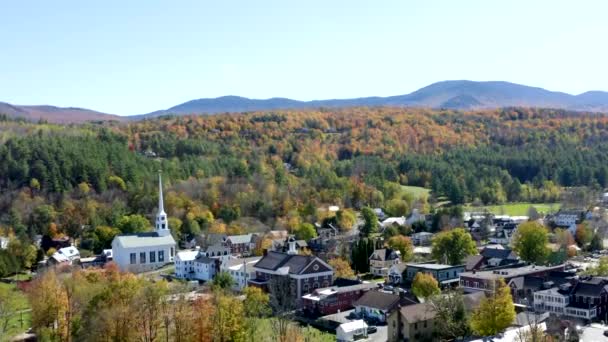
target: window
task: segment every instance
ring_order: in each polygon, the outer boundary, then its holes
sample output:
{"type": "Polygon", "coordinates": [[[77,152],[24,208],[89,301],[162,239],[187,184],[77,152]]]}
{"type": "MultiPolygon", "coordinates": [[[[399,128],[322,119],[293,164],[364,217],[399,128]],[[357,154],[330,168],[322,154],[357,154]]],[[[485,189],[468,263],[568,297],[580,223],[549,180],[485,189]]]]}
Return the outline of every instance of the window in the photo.
{"type": "Polygon", "coordinates": [[[150,263],[155,263],[156,261],[156,255],[155,251],[151,251],[150,254],[150,263]]]}
{"type": "Polygon", "coordinates": [[[415,323],[414,324],[414,330],[417,330],[418,328],[417,322],[415,323]]]}
{"type": "Polygon", "coordinates": [[[140,262],[141,264],[145,264],[146,262],[146,253],[144,252],[140,252],[140,262]]]}
{"type": "Polygon", "coordinates": [[[130,253],[130,264],[136,264],[136,253],[130,253]]]}
{"type": "Polygon", "coordinates": [[[170,254],[171,257],[175,256],[174,255],[174,249],[175,248],[171,247],[170,254]]]}
{"type": "Polygon", "coordinates": [[[161,250],[159,251],[158,252],[158,258],[159,262],[164,262],[164,252],[165,251],[161,250]]]}
{"type": "Polygon", "coordinates": [[[162,223],[161,227],[162,225],[162,229],[165,229],[166,226],[165,223],[162,223]]]}

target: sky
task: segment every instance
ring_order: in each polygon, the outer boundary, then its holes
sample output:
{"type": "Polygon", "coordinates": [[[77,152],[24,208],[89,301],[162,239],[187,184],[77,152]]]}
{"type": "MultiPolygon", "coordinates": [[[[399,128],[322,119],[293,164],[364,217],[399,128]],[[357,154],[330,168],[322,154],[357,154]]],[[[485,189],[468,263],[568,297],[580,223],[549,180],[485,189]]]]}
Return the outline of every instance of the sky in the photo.
{"type": "Polygon", "coordinates": [[[341,1],[319,0],[297,1],[197,1],[115,0],[93,1],[71,0],[0,1],[0,101],[23,105],[45,104],[88,108],[108,113],[125,115],[140,114],[170,107],[192,99],[234,95],[256,98],[284,97],[305,100],[406,94],[437,81],[466,79],[480,81],[496,80],[507,81],[576,94],[590,90],[608,90],[608,48],[607,1],[543,1],[431,0],[341,1]]]}

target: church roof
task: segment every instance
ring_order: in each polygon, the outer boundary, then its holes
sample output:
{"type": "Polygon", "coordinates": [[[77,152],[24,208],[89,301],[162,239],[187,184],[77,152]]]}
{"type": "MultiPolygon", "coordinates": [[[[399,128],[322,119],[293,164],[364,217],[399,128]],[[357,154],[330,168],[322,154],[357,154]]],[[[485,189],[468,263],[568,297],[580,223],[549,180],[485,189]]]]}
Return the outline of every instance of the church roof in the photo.
{"type": "Polygon", "coordinates": [[[157,232],[144,232],[146,233],[141,233],[125,235],[120,235],[116,236],[117,242],[124,248],[155,247],[153,246],[168,245],[176,245],[175,241],[172,235],[159,236],[157,232]]]}

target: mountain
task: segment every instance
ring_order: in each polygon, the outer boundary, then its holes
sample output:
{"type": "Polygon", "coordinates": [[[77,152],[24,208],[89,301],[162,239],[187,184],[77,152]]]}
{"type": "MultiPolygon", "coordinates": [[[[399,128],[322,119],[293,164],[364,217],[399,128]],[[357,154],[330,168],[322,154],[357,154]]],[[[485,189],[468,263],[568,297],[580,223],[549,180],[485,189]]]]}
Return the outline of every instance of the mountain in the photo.
{"type": "Polygon", "coordinates": [[[327,107],[331,108],[361,106],[385,106],[441,108],[461,110],[467,110],[516,106],[554,108],[579,111],[608,112],[608,92],[600,91],[589,91],[579,95],[575,95],[512,83],[499,81],[482,82],[462,80],[437,82],[405,95],[382,97],[364,97],[360,98],[301,101],[286,98],[252,99],[236,96],[224,96],[216,98],[204,98],[189,101],[167,109],[141,115],[127,116],[112,115],[81,108],[65,108],[50,106],[18,106],[0,102],[0,113],[15,117],[22,117],[29,120],[43,119],[55,123],[79,123],[89,121],[103,121],[112,120],[123,121],[157,117],[163,115],[210,114],[230,112],[242,112],[287,109],[297,109],[327,107]]]}
{"type": "Polygon", "coordinates": [[[70,107],[58,107],[46,105],[30,106],[14,105],[0,101],[0,114],[4,114],[10,117],[21,118],[31,121],[45,120],[52,123],[81,123],[89,121],[108,121],[112,120],[121,121],[125,121],[127,117],[103,113],[87,109],[70,107]]]}
{"type": "Polygon", "coordinates": [[[142,115],[136,118],[151,117],[169,114],[210,114],[226,112],[240,112],[283,109],[293,109],[327,107],[378,106],[404,106],[457,109],[464,110],[515,106],[530,107],[539,107],[586,111],[608,112],[608,92],[592,91],[577,95],[551,91],[540,88],[499,81],[479,82],[474,81],[458,80],[437,82],[406,95],[383,97],[368,97],[349,99],[340,99],[305,101],[299,101],[286,98],[252,99],[236,96],[226,96],[215,98],[206,98],[189,101],[168,109],[142,115]]]}

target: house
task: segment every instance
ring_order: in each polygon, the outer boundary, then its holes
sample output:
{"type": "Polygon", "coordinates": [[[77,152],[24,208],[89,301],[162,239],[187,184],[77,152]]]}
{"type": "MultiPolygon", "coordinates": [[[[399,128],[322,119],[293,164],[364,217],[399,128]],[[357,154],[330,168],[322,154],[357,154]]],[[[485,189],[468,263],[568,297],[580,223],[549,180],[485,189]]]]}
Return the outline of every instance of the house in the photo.
{"type": "Polygon", "coordinates": [[[426,232],[420,232],[412,234],[411,239],[412,239],[412,243],[417,246],[423,246],[430,245],[433,235],[432,233],[426,232]]]}
{"type": "Polygon", "coordinates": [[[365,282],[365,283],[343,286],[335,286],[317,289],[309,294],[302,296],[302,306],[305,312],[315,316],[320,315],[324,316],[347,310],[352,309],[353,303],[363,296],[367,292],[376,288],[378,285],[372,282],[365,282]]]}
{"type": "Polygon", "coordinates": [[[551,266],[538,266],[534,265],[512,268],[505,268],[483,271],[474,271],[460,273],[460,285],[466,293],[481,291],[491,292],[495,281],[501,278],[508,284],[513,278],[524,276],[534,276],[543,277],[554,271],[564,271],[564,264],[551,266]]]}
{"type": "Polygon", "coordinates": [[[238,291],[243,290],[247,285],[249,279],[255,278],[256,274],[255,273],[254,266],[262,257],[236,258],[233,257],[220,265],[220,271],[226,272],[230,274],[234,282],[232,289],[238,291]]]}
{"type": "Polygon", "coordinates": [[[273,278],[282,277],[289,279],[292,297],[299,299],[305,294],[309,293],[315,289],[329,286],[333,281],[333,268],[318,257],[311,255],[298,255],[294,237],[289,240],[289,249],[287,253],[268,251],[254,266],[255,273],[255,278],[249,280],[249,285],[256,286],[268,289],[268,284],[273,278]]]}
{"type": "Polygon", "coordinates": [[[230,248],[230,254],[234,255],[238,255],[247,256],[251,255],[252,251],[255,247],[255,244],[257,236],[254,234],[246,234],[242,235],[238,235],[226,236],[223,242],[224,246],[230,248]]]}
{"type": "MultiPolygon", "coordinates": [[[[388,330],[387,335],[388,341],[394,342],[399,341],[420,341],[435,340],[436,336],[434,335],[437,325],[443,323],[436,320],[436,313],[432,305],[429,302],[425,303],[403,306],[398,309],[391,312],[388,318],[387,325],[388,330]]],[[[482,291],[477,293],[467,294],[463,296],[464,307],[467,312],[471,312],[478,307],[485,295],[482,291]]]]}
{"type": "Polygon", "coordinates": [[[142,233],[117,235],[112,242],[112,251],[113,259],[122,271],[127,271],[135,273],[143,272],[153,270],[172,262],[176,251],[176,243],[170,232],[167,216],[164,210],[162,188],[162,181],[159,173],[159,199],[158,212],[156,216],[155,227],[155,231],[142,233]]]}
{"type": "Polygon", "coordinates": [[[419,213],[421,212],[417,209],[413,209],[411,214],[407,218],[405,224],[405,225],[410,226],[417,222],[426,222],[426,215],[419,213]]]}
{"type": "Polygon", "coordinates": [[[543,312],[548,312],[583,320],[587,321],[606,318],[608,306],[608,279],[596,277],[579,280],[573,284],[569,283],[562,284],[558,287],[545,290],[534,293],[534,306],[536,310],[543,312]]]}
{"type": "Polygon", "coordinates": [[[388,293],[377,291],[369,291],[352,304],[355,308],[355,313],[359,315],[359,317],[363,317],[367,320],[376,320],[379,322],[387,322],[389,313],[399,305],[401,300],[400,296],[388,293]]]}
{"type": "Polygon", "coordinates": [[[519,258],[515,253],[515,252],[508,248],[486,248],[481,251],[480,255],[484,258],[483,263],[484,261],[485,266],[490,267],[502,266],[519,263],[520,262],[519,258]]]}
{"type": "Polygon", "coordinates": [[[211,246],[206,249],[208,250],[202,250],[197,246],[194,250],[182,251],[177,253],[174,260],[175,266],[175,277],[181,279],[189,280],[210,281],[220,270],[220,265],[222,265],[233,258],[228,252],[230,250],[226,247],[220,245],[218,246],[211,246]]]}
{"type": "Polygon", "coordinates": [[[402,307],[398,310],[391,313],[388,320],[388,341],[392,342],[401,341],[413,341],[432,340],[436,322],[435,319],[436,313],[431,304],[427,303],[422,303],[402,307]]]}
{"type": "Polygon", "coordinates": [[[420,272],[432,275],[439,283],[442,288],[453,284],[458,284],[459,280],[459,275],[465,271],[465,265],[450,265],[434,263],[408,263],[405,272],[405,282],[412,283],[416,275],[416,274],[420,272]]]}
{"type": "Polygon", "coordinates": [[[509,266],[514,267],[518,266],[521,262],[515,253],[510,249],[506,248],[501,245],[486,245],[480,252],[480,254],[467,257],[465,261],[465,270],[468,271],[499,267],[505,267],[509,266]]]}
{"type": "Polygon", "coordinates": [[[354,321],[340,324],[336,330],[336,334],[337,342],[347,342],[354,341],[367,338],[367,332],[368,326],[364,320],[356,320],[354,321]]]}
{"type": "Polygon", "coordinates": [[[392,284],[398,285],[403,283],[404,281],[403,274],[406,269],[407,264],[403,263],[399,263],[399,264],[392,265],[389,270],[388,277],[388,282],[392,284]]]}
{"type": "Polygon", "coordinates": [[[562,284],[573,283],[578,277],[575,273],[569,272],[551,271],[546,276],[540,277],[539,276],[529,275],[513,278],[507,284],[511,289],[514,302],[524,304],[531,305],[533,301],[533,294],[539,291],[561,286],[562,284]]]}
{"type": "Polygon", "coordinates": [[[370,271],[373,275],[378,276],[387,277],[389,268],[393,265],[397,264],[401,262],[400,255],[400,251],[388,248],[383,249],[376,249],[372,254],[369,259],[370,263],[370,271]]]}
{"type": "Polygon", "coordinates": [[[175,271],[175,277],[181,279],[194,279],[194,261],[199,254],[200,250],[196,249],[198,250],[181,251],[177,253],[174,259],[175,271]]]}
{"type": "Polygon", "coordinates": [[[66,247],[62,248],[57,251],[49,258],[48,263],[51,265],[57,265],[61,264],[72,265],[80,261],[80,254],[77,248],[73,246],[69,246],[71,247],[66,247]]]}
{"type": "Polygon", "coordinates": [[[574,226],[580,223],[585,219],[586,215],[584,210],[560,210],[550,219],[556,226],[560,227],[564,227],[568,228],[569,227],[574,226]]]}
{"type": "Polygon", "coordinates": [[[391,217],[387,218],[381,222],[380,226],[384,229],[385,229],[392,226],[405,226],[406,222],[406,218],[404,216],[400,217],[391,217]]]}

